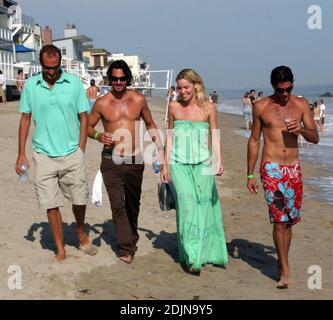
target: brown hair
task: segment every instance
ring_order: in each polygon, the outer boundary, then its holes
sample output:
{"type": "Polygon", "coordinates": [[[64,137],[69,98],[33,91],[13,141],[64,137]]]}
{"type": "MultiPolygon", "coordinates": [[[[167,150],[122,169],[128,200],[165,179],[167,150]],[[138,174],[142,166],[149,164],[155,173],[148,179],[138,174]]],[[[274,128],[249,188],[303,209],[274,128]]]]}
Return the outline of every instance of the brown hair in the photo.
{"type": "Polygon", "coordinates": [[[39,57],[40,63],[42,66],[43,64],[43,55],[45,54],[49,57],[58,56],[59,58],[59,63],[61,63],[61,57],[62,59],[61,51],[59,48],[53,45],[45,45],[40,51],[39,57]]]}

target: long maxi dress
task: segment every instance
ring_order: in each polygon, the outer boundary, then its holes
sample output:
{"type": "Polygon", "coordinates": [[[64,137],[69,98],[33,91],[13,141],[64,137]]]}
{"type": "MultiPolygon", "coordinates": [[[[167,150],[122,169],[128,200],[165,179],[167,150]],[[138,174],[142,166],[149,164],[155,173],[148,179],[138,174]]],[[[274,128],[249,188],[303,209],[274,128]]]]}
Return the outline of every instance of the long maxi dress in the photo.
{"type": "Polygon", "coordinates": [[[225,265],[228,261],[228,256],[223,227],[221,208],[215,182],[215,174],[210,170],[211,166],[211,154],[208,141],[209,133],[209,126],[208,122],[199,122],[187,120],[175,120],[174,124],[172,148],[170,154],[170,177],[175,190],[176,200],[177,237],[179,256],[179,262],[196,270],[200,270],[203,264],[209,263],[221,265],[225,265]]]}

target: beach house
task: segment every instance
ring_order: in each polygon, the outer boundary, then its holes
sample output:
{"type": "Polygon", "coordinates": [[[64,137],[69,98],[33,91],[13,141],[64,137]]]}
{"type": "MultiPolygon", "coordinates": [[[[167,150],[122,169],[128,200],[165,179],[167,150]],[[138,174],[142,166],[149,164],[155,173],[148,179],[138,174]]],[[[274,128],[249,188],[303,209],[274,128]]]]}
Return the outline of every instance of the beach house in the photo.
{"type": "Polygon", "coordinates": [[[66,69],[73,69],[77,68],[78,69],[87,68],[88,66],[85,60],[83,55],[84,45],[85,45],[93,41],[91,38],[85,35],[79,35],[76,26],[73,24],[67,24],[64,30],[64,37],[52,40],[53,44],[61,50],[63,59],[63,67],[66,69]]]}
{"type": "Polygon", "coordinates": [[[10,15],[13,14],[13,11],[9,9],[11,6],[15,6],[16,2],[12,1],[0,0],[0,69],[4,74],[6,80],[13,78],[13,71],[11,66],[14,61],[13,49],[12,32],[9,26],[10,15]]]}
{"type": "Polygon", "coordinates": [[[89,48],[89,47],[84,49],[83,54],[84,58],[88,63],[89,69],[96,70],[103,70],[107,65],[108,56],[110,56],[110,52],[102,48],[89,48]]]}
{"type": "Polygon", "coordinates": [[[16,88],[16,75],[18,70],[22,69],[26,77],[28,77],[40,70],[37,53],[38,53],[42,45],[41,27],[35,24],[35,19],[22,13],[22,10],[16,1],[0,0],[0,69],[2,70],[6,80],[6,95],[9,100],[14,96],[18,95],[16,88]]]}
{"type": "Polygon", "coordinates": [[[148,72],[149,66],[147,63],[140,60],[139,56],[135,55],[126,55],[123,53],[114,53],[108,58],[110,63],[111,62],[120,59],[125,61],[131,69],[133,77],[133,81],[132,85],[137,88],[140,89],[144,90],[144,94],[149,94],[152,87],[151,78],[151,74],[148,72]]]}

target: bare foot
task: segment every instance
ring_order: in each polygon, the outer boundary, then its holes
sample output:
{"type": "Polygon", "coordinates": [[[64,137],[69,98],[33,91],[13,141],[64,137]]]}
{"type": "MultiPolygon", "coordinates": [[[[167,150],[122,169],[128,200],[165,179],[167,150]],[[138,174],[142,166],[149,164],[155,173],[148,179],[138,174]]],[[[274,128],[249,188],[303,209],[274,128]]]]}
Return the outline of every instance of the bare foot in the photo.
{"type": "Polygon", "coordinates": [[[83,252],[87,254],[92,256],[96,255],[98,251],[96,247],[90,243],[89,239],[88,242],[85,244],[84,245],[80,244],[79,249],[83,252]]]}
{"type": "Polygon", "coordinates": [[[283,278],[287,283],[287,284],[291,285],[292,283],[290,271],[289,267],[288,269],[285,273],[284,269],[283,271],[281,265],[278,259],[277,261],[277,265],[278,273],[280,277],[280,281],[283,278]]]}
{"type": "Polygon", "coordinates": [[[83,246],[89,244],[90,242],[89,238],[85,232],[81,231],[77,231],[77,236],[80,243],[80,246],[83,246]]]}
{"type": "Polygon", "coordinates": [[[124,262],[129,264],[130,263],[133,261],[133,257],[131,255],[127,255],[125,256],[119,256],[119,259],[124,262]]]}
{"type": "Polygon", "coordinates": [[[63,252],[59,252],[54,258],[55,261],[58,262],[62,261],[66,259],[66,253],[64,250],[63,252]]]}
{"type": "Polygon", "coordinates": [[[281,289],[287,289],[290,284],[291,284],[291,280],[288,276],[282,275],[278,283],[277,284],[276,288],[281,289]]]}
{"type": "Polygon", "coordinates": [[[193,275],[200,276],[200,270],[196,269],[192,267],[189,268],[189,273],[193,275]]]}

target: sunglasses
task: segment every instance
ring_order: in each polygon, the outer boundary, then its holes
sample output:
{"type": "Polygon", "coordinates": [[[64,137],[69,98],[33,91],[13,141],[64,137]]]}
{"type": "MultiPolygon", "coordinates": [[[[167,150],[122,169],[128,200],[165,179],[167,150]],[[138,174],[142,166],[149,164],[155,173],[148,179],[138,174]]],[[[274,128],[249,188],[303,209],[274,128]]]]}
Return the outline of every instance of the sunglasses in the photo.
{"type": "Polygon", "coordinates": [[[277,88],[277,87],[275,88],[276,92],[277,92],[281,94],[283,94],[285,92],[289,93],[293,90],[293,86],[291,86],[287,88],[277,88]]]}
{"type": "Polygon", "coordinates": [[[43,65],[43,67],[42,65],[43,69],[47,70],[51,70],[58,71],[61,67],[61,65],[56,66],[52,67],[53,66],[47,66],[43,65]]]}
{"type": "Polygon", "coordinates": [[[128,80],[129,79],[125,76],[121,77],[110,76],[112,77],[110,78],[112,82],[119,82],[117,81],[123,82],[128,80]]]}

